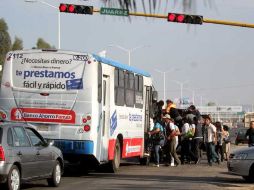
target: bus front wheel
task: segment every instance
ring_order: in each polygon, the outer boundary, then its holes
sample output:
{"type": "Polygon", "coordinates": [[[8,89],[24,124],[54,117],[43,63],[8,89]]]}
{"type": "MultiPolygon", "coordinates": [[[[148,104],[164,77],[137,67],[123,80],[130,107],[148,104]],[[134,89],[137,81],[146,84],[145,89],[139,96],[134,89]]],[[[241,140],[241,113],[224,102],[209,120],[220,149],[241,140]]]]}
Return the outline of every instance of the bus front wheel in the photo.
{"type": "Polygon", "coordinates": [[[119,170],[121,157],[121,148],[120,143],[118,138],[116,141],[114,152],[114,159],[109,162],[109,171],[113,173],[117,172],[119,170]]]}

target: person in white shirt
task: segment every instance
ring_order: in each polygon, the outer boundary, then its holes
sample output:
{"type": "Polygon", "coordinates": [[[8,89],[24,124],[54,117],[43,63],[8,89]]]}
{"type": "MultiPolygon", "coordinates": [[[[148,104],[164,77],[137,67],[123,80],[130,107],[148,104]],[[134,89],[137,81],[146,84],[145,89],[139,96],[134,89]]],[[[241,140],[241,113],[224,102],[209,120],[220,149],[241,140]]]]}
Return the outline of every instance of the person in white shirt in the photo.
{"type": "MultiPolygon", "coordinates": [[[[171,118],[169,114],[166,114],[163,118],[163,119],[165,122],[166,135],[167,137],[168,142],[169,154],[171,157],[171,166],[177,166],[181,163],[176,152],[176,148],[178,143],[178,135],[180,135],[180,132],[178,128],[174,123],[173,119],[171,118]],[[176,162],[176,165],[173,163],[176,162]]],[[[167,166],[170,164],[166,164],[167,166]]]]}
{"type": "Polygon", "coordinates": [[[215,145],[217,142],[216,131],[216,127],[211,123],[211,119],[208,115],[204,120],[205,124],[204,137],[204,141],[206,145],[207,158],[208,162],[209,165],[212,166],[212,162],[218,162],[216,163],[220,164],[220,161],[218,156],[216,152],[215,151],[215,145]]]}

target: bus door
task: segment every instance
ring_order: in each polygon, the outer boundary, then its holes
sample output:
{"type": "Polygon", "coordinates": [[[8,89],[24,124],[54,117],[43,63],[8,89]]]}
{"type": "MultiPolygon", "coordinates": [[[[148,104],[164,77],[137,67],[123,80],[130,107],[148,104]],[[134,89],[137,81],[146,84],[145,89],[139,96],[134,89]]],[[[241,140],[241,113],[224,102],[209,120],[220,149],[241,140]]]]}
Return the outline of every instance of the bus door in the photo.
{"type": "Polygon", "coordinates": [[[107,161],[108,159],[108,149],[109,135],[110,117],[110,77],[107,75],[103,75],[102,92],[102,122],[101,141],[97,143],[101,144],[100,151],[100,161],[107,161]]]}
{"type": "Polygon", "coordinates": [[[144,135],[144,140],[143,145],[144,149],[142,150],[147,150],[148,143],[149,137],[147,134],[148,131],[150,131],[150,124],[151,126],[150,118],[151,106],[152,92],[152,88],[150,86],[146,86],[145,88],[146,92],[145,97],[145,118],[144,135]]]}
{"type": "Polygon", "coordinates": [[[150,128],[150,114],[151,100],[152,88],[150,86],[146,86],[145,104],[145,123],[144,132],[148,132],[150,128]]]}

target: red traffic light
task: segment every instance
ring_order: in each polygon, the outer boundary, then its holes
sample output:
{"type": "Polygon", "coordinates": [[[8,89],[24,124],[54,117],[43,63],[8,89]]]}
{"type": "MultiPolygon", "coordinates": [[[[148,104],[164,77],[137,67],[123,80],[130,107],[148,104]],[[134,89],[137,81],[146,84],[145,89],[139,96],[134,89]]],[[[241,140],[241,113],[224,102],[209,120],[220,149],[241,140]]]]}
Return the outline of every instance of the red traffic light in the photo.
{"type": "Polygon", "coordinates": [[[181,22],[180,23],[184,22],[185,16],[181,14],[182,15],[178,15],[177,18],[177,22],[181,22]]]}
{"type": "Polygon", "coordinates": [[[93,6],[78,5],[70,4],[60,4],[59,8],[60,12],[70,13],[83,14],[93,14],[93,6]]]}
{"type": "Polygon", "coordinates": [[[168,21],[174,22],[176,18],[176,15],[172,13],[170,14],[169,12],[168,17],[168,21]]]}
{"type": "Polygon", "coordinates": [[[59,8],[60,12],[65,12],[67,9],[67,5],[65,4],[60,4],[59,8]]]}
{"type": "Polygon", "coordinates": [[[180,14],[172,13],[168,13],[168,22],[186,23],[189,24],[202,24],[203,22],[203,16],[199,15],[192,15],[180,14]]]}
{"type": "Polygon", "coordinates": [[[75,11],[75,6],[73,5],[69,5],[68,8],[68,12],[70,13],[74,13],[75,11]]]}

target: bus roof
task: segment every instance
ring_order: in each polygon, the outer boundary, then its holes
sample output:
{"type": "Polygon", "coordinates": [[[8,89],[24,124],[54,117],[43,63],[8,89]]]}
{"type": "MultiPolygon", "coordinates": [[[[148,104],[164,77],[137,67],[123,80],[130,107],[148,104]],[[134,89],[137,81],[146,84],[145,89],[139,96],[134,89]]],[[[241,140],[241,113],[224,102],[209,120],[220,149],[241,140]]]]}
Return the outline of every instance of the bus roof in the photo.
{"type": "Polygon", "coordinates": [[[147,72],[136,68],[131,66],[129,66],[125,64],[123,64],[119,62],[112,60],[111,59],[102,57],[95,54],[93,54],[93,56],[96,60],[105,64],[107,64],[121,69],[129,71],[135,73],[148,77],[151,77],[151,75],[147,72]]]}

